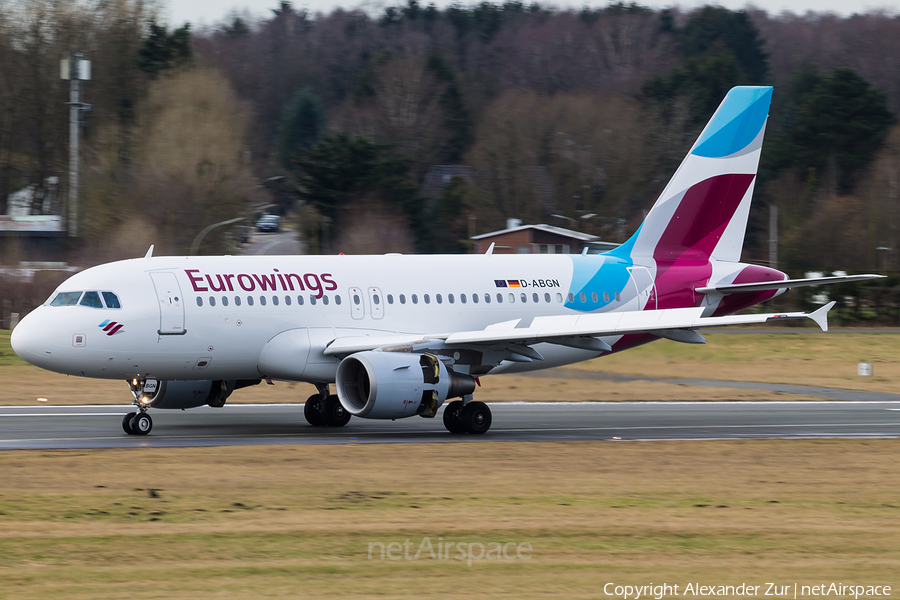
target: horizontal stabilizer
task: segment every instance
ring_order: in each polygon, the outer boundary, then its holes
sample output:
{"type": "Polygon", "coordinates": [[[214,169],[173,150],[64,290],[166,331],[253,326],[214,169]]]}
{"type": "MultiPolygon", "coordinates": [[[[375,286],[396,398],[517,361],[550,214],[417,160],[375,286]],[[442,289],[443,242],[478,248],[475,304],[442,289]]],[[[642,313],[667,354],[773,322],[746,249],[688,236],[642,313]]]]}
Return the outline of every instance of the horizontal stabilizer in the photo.
{"type": "Polygon", "coordinates": [[[721,295],[779,289],[788,289],[797,287],[825,285],[882,278],[886,276],[874,274],[861,274],[863,275],[840,276],[800,279],[789,279],[778,281],[742,284],[727,284],[698,288],[694,291],[704,294],[717,294],[721,295]]]}

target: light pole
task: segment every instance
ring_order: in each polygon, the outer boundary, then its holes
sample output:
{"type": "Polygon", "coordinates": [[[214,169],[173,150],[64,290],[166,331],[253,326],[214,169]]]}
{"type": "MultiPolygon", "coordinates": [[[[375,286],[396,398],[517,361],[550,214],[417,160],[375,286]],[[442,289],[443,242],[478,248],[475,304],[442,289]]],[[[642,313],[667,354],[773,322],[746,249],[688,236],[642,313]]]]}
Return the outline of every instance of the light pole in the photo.
{"type": "Polygon", "coordinates": [[[232,219],[212,224],[200,231],[194,239],[190,251],[190,255],[195,255],[203,238],[214,228],[238,222],[245,219],[242,217],[232,219]]]}
{"type": "Polygon", "coordinates": [[[81,87],[81,81],[87,81],[91,79],[91,62],[84,59],[84,55],[79,53],[60,61],[60,79],[69,80],[70,86],[69,117],[69,164],[67,212],[68,216],[68,237],[78,237],[78,197],[79,175],[79,141],[81,120],[79,112],[91,110],[91,105],[82,103],[80,95],[81,87]]]}

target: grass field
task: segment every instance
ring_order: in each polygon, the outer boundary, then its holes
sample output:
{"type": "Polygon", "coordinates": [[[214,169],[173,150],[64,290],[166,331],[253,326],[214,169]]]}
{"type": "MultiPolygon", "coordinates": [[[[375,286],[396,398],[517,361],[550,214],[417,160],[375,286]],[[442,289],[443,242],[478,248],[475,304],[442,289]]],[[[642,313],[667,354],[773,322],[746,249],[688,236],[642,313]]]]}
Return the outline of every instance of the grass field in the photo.
{"type": "Polygon", "coordinates": [[[700,582],[705,585],[776,582],[814,585],[831,582],[900,587],[899,442],[894,440],[844,441],[621,442],[430,444],[263,447],[160,450],[26,451],[0,452],[0,598],[329,598],[342,597],[599,598],[605,583],[635,584],[700,582]],[[369,544],[411,541],[411,557],[426,536],[434,543],[529,543],[529,560],[462,560],[433,558],[381,560],[378,550],[368,559],[369,544]]]}
{"type": "MultiPolygon", "coordinates": [[[[900,333],[827,333],[805,330],[801,332],[778,334],[750,333],[734,334],[708,333],[709,343],[701,346],[680,344],[663,340],[621,353],[565,368],[604,372],[612,374],[669,378],[699,378],[796,384],[875,391],[895,392],[900,378],[900,333]],[[873,362],[873,376],[863,378],[856,375],[857,362],[873,362]]],[[[480,400],[491,402],[510,400],[538,401],[747,400],[778,400],[786,397],[769,392],[720,388],[698,388],[675,383],[645,382],[641,384],[583,380],[564,377],[541,379],[525,376],[506,375],[482,378],[483,387],[476,392],[480,400]]],[[[14,354],[9,345],[9,331],[0,333],[0,404],[37,404],[37,398],[45,398],[49,404],[126,404],[131,401],[125,382],[78,378],[48,372],[24,363],[14,354]]],[[[274,386],[262,385],[240,390],[228,398],[230,403],[302,402],[316,390],[310,385],[277,382],[274,386]]]]}

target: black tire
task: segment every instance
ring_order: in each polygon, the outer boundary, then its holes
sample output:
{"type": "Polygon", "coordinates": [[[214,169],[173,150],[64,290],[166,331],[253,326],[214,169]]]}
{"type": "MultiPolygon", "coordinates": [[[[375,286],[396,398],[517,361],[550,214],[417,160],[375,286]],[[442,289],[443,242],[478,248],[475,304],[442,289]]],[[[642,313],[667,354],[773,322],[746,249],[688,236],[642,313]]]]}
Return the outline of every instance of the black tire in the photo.
{"type": "Polygon", "coordinates": [[[153,426],[151,417],[146,413],[138,413],[131,421],[130,425],[134,435],[145,435],[149,434],[153,426]]]}
{"type": "Polygon", "coordinates": [[[322,412],[326,425],[330,427],[341,427],[347,424],[352,416],[342,405],[337,395],[330,395],[325,400],[322,407],[322,412]]]}
{"type": "Polygon", "coordinates": [[[318,427],[325,426],[325,419],[322,410],[323,401],[321,394],[314,394],[307,399],[304,408],[304,417],[311,426],[318,427]]]}
{"type": "Polygon", "coordinates": [[[488,406],[482,402],[474,401],[468,403],[463,409],[460,415],[460,419],[464,426],[466,433],[480,435],[488,431],[492,422],[492,415],[488,406]]]}
{"type": "Polygon", "coordinates": [[[122,427],[126,434],[131,435],[135,434],[131,427],[131,423],[132,419],[136,416],[137,412],[131,412],[126,414],[123,418],[122,423],[122,427]]]}
{"type": "Polygon", "coordinates": [[[461,412],[464,407],[462,401],[452,401],[446,405],[443,415],[443,423],[446,429],[452,434],[461,434],[466,432],[465,426],[461,419],[461,412]]]}

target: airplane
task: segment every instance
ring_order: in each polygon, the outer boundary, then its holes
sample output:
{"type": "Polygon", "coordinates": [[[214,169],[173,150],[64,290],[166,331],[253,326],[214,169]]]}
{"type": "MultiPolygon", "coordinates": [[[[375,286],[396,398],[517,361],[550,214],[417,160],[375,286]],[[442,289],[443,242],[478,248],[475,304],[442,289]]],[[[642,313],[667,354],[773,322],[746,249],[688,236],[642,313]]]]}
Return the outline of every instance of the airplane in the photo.
{"type": "Polygon", "coordinates": [[[148,435],[153,425],[147,409],[184,409],[202,406],[222,407],[232,393],[246,386],[277,380],[312,383],[318,391],[305,402],[304,415],[310,426],[343,426],[353,417],[372,419],[434,418],[445,401],[442,423],[451,434],[485,434],[493,424],[490,408],[472,396],[482,376],[544,369],[596,358],[663,338],[690,344],[705,342],[698,329],[809,317],[825,331],[831,302],[812,312],[734,314],[796,287],[876,278],[873,274],[791,280],[781,271],[740,261],[773,87],[731,88],[637,231],[624,244],[600,255],[494,255],[491,249],[480,255],[281,256],[153,256],[153,246],[144,257],[100,265],[73,275],[15,327],[10,342],[21,359],[45,369],[69,375],[127,380],[135,409],[123,417],[122,428],[129,435],[148,435]]]}

